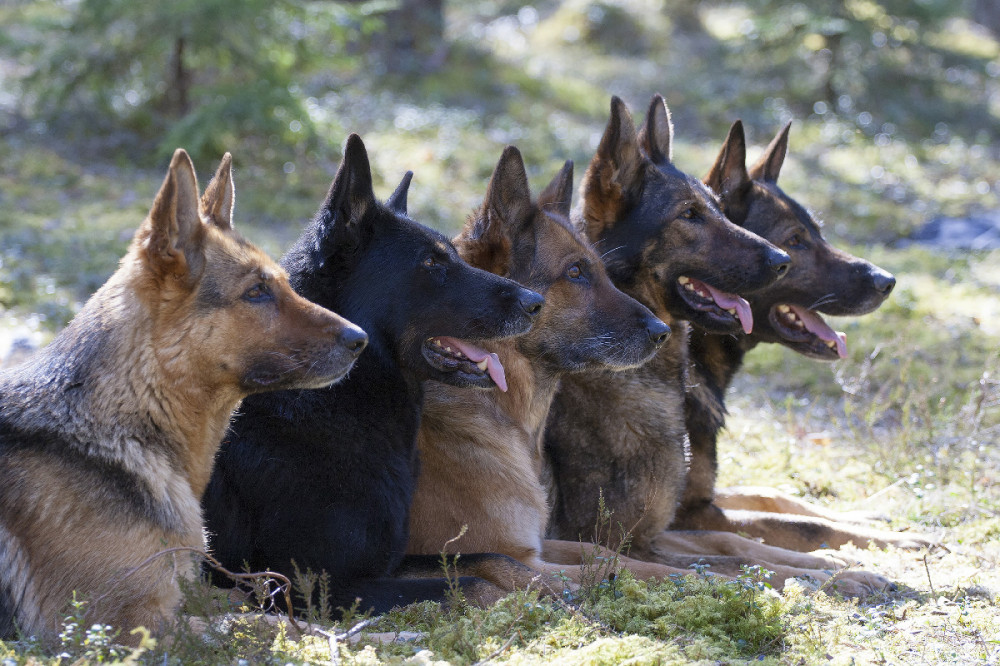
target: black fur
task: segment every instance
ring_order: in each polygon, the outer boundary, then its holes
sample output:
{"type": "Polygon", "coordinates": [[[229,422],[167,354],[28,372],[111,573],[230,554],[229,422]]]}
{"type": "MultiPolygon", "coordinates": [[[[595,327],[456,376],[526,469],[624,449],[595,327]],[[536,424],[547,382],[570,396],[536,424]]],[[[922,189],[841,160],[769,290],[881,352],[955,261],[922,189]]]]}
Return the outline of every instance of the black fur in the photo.
{"type": "MultiPolygon", "coordinates": [[[[473,339],[504,337],[526,331],[543,300],[515,283],[464,264],[447,238],[405,217],[405,186],[393,194],[388,206],[375,201],[367,155],[359,137],[349,137],[342,164],[319,215],[282,261],[298,293],[351,319],[369,334],[369,343],[348,378],[328,389],[279,392],[247,398],[224,443],[203,503],[212,550],[229,569],[274,570],[291,575],[293,566],[330,573],[332,607],[348,607],[360,596],[362,609],[383,612],[394,606],[427,599],[443,600],[448,589],[446,580],[389,578],[400,571],[408,535],[408,513],[418,467],[416,441],[423,397],[422,381],[432,379],[465,386],[481,382],[431,366],[424,356],[424,343],[431,335],[473,339]]],[[[485,582],[462,579],[467,586],[485,582]]]]}

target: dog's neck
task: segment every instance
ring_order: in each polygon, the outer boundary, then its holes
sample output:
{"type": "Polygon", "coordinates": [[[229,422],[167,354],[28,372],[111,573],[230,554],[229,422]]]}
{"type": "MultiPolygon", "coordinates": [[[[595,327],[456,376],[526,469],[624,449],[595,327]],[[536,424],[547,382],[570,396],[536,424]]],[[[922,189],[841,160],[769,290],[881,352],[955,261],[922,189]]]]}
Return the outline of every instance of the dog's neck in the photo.
{"type": "Polygon", "coordinates": [[[713,390],[719,393],[720,399],[742,366],[746,354],[760,342],[752,336],[709,333],[692,326],[689,351],[691,362],[703,380],[711,381],[713,390]]]}
{"type": "Polygon", "coordinates": [[[489,351],[497,353],[504,366],[509,388],[505,393],[496,388],[483,391],[444,385],[436,382],[425,382],[426,396],[423,419],[428,431],[463,433],[472,446],[488,446],[492,443],[521,448],[533,459],[536,474],[540,474],[542,466],[542,437],[549,410],[559,385],[561,374],[530,358],[519,350],[519,337],[482,346],[489,351]],[[486,427],[494,436],[487,438],[477,436],[481,427],[486,427]]]}
{"type": "Polygon", "coordinates": [[[135,292],[127,263],[87,303],[70,324],[44,349],[16,371],[20,397],[8,400],[4,410],[10,415],[19,412],[19,421],[30,428],[32,423],[63,424],[62,440],[88,454],[97,454],[112,461],[125,459],[127,448],[138,446],[151,453],[160,455],[187,481],[195,498],[200,498],[209,479],[212,461],[233,411],[243,396],[237,387],[208,386],[183,349],[192,343],[182,330],[165,331],[158,336],[155,327],[156,315],[135,292]]]}

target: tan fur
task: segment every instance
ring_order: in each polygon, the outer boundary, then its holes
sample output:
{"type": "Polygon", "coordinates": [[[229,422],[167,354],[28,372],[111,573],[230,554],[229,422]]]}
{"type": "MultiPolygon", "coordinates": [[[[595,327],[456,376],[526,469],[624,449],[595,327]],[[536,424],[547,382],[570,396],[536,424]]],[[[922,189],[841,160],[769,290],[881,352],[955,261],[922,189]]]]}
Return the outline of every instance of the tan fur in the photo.
{"type": "Polygon", "coordinates": [[[205,196],[199,201],[196,177],[188,155],[179,149],[148,217],[138,231],[120,267],[53,343],[24,365],[0,375],[0,398],[4,404],[0,435],[0,633],[9,631],[11,622],[27,634],[52,637],[74,591],[86,601],[87,618],[126,630],[141,624],[155,630],[180,601],[177,579],[193,575],[196,561],[190,552],[156,555],[173,548],[204,549],[199,501],[209,478],[212,462],[232,412],[246,394],[269,388],[327,385],[352,365],[362,333],[350,323],[294,294],[282,269],[258,249],[236,235],[231,226],[234,195],[228,153],[205,196]],[[262,306],[243,297],[258,286],[271,295],[262,306]]]}
{"type": "MultiPolygon", "coordinates": [[[[529,334],[491,346],[505,366],[510,391],[472,392],[440,384],[427,384],[420,432],[421,472],[411,509],[409,552],[429,554],[440,552],[495,552],[506,554],[545,574],[544,583],[558,573],[579,584],[585,577],[585,562],[598,548],[593,545],[544,540],[548,514],[547,493],[542,481],[542,435],[551,401],[567,362],[552,358],[553,350],[583,345],[582,340],[601,333],[591,329],[590,312],[601,304],[611,317],[627,321],[643,308],[612,288],[598,257],[565,221],[557,221],[541,211],[568,212],[568,189],[549,185],[532,211],[519,153],[508,147],[498,165],[482,208],[454,243],[470,263],[483,262],[482,267],[509,266],[507,276],[544,295],[547,303],[529,334]],[[593,287],[585,292],[563,277],[567,266],[586,261],[593,287]],[[453,541],[464,526],[468,529],[463,538],[453,541]]],[[[623,559],[623,563],[644,578],[682,573],[675,568],[623,559]]]]}

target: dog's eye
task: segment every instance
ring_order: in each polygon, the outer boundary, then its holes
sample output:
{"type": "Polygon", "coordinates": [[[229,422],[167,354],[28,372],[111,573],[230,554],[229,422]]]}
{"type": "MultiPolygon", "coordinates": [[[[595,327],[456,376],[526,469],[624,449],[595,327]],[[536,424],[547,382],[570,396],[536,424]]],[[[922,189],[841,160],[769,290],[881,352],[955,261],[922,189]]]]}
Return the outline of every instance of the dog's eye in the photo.
{"type": "Polygon", "coordinates": [[[579,263],[575,263],[567,269],[566,275],[569,279],[573,280],[577,280],[581,278],[583,274],[582,268],[579,263]]]}
{"type": "Polygon", "coordinates": [[[698,214],[694,207],[688,207],[685,211],[681,213],[680,217],[687,220],[692,220],[697,218],[698,214]]]}
{"type": "Polygon", "coordinates": [[[787,240],[785,246],[793,248],[799,248],[803,246],[801,238],[797,233],[787,240]]]}
{"type": "Polygon", "coordinates": [[[243,299],[252,303],[257,303],[264,302],[271,299],[271,293],[266,283],[259,283],[249,288],[244,294],[243,299]]]}
{"type": "Polygon", "coordinates": [[[439,265],[439,263],[434,256],[428,256],[422,262],[424,267],[429,268],[433,268],[439,265]]]}

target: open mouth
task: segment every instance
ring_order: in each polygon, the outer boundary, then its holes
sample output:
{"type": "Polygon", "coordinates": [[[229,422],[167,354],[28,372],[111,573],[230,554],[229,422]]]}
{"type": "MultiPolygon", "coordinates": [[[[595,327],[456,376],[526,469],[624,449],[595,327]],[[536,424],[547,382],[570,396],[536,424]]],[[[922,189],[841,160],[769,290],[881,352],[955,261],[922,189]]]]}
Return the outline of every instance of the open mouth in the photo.
{"type": "Polygon", "coordinates": [[[679,293],[687,304],[697,310],[708,313],[719,319],[728,319],[734,322],[739,322],[745,333],[749,334],[752,330],[753,322],[752,313],[749,303],[740,296],[721,291],[699,280],[685,276],[680,276],[677,281],[679,293]]]}
{"type": "Polygon", "coordinates": [[[446,336],[430,337],[422,344],[422,352],[429,365],[443,372],[460,373],[469,383],[481,386],[488,386],[494,384],[506,393],[507,387],[504,369],[497,354],[481,349],[469,342],[446,336]]]}
{"type": "Polygon", "coordinates": [[[805,344],[817,355],[832,357],[847,358],[846,333],[836,332],[814,311],[794,305],[777,304],[769,311],[769,320],[777,332],[788,341],[805,344]]]}

